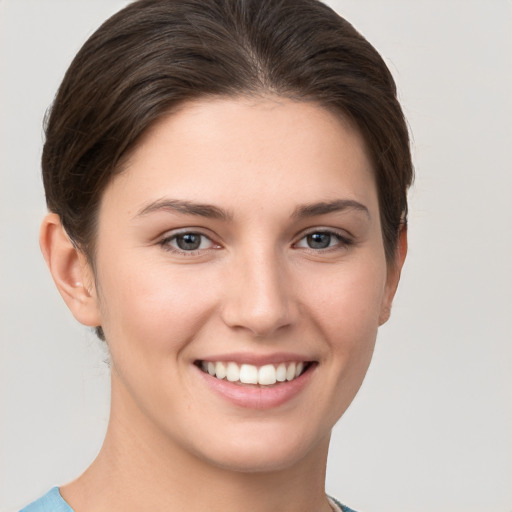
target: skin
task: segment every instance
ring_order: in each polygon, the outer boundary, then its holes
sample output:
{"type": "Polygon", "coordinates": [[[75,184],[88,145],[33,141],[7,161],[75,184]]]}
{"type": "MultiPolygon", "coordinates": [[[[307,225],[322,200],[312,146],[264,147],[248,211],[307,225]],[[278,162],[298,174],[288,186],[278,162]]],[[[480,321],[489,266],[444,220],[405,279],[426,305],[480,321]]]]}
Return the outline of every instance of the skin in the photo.
{"type": "Polygon", "coordinates": [[[149,129],[131,156],[123,172],[110,181],[100,205],[94,272],[83,254],[72,246],[55,214],[48,214],[41,229],[41,246],[57,286],[76,319],[88,326],[102,325],[112,356],[112,400],[110,426],[98,458],[80,478],[60,490],[77,512],[111,510],[222,511],[329,511],[324,492],[325,467],[331,429],[355,397],[370,363],[378,327],[387,320],[406,251],[406,233],[402,232],[395,262],[385,261],[375,180],[361,136],[348,123],[315,104],[269,97],[256,99],[212,99],[190,103],[149,129]],[[239,406],[212,392],[194,362],[233,353],[240,357],[269,357],[281,352],[316,362],[303,389],[284,404],[263,410],[239,406]],[[202,233],[200,248],[194,251],[179,251],[177,232],[202,233]],[[328,248],[311,247],[310,233],[327,232],[328,248]],[[191,210],[189,206],[210,204],[215,210],[191,210]]]}

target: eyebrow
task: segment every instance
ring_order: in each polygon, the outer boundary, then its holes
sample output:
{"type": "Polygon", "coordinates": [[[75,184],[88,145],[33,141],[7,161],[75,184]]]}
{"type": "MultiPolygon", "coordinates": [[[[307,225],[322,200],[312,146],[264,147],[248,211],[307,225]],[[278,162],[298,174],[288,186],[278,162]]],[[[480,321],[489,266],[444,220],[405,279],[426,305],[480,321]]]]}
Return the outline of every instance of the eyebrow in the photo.
{"type": "MultiPolygon", "coordinates": [[[[161,211],[176,212],[188,215],[224,220],[232,220],[233,217],[231,213],[216,206],[208,204],[175,199],[160,199],[150,203],[144,207],[137,213],[135,217],[141,217],[153,212],[161,211]]],[[[371,218],[368,208],[361,203],[354,200],[346,199],[340,199],[331,201],[307,204],[296,207],[291,218],[301,219],[349,210],[364,212],[369,219],[371,218]]]]}
{"type": "Polygon", "coordinates": [[[176,212],[188,215],[198,216],[223,220],[229,220],[233,217],[229,212],[213,205],[182,200],[172,199],[159,199],[143,207],[135,216],[138,217],[146,215],[153,212],[160,211],[176,212]]]}
{"type": "Polygon", "coordinates": [[[298,206],[295,210],[292,217],[299,219],[327,214],[334,212],[340,212],[348,210],[353,210],[363,212],[370,220],[371,218],[368,207],[357,201],[348,199],[339,199],[331,201],[314,203],[298,206]]]}

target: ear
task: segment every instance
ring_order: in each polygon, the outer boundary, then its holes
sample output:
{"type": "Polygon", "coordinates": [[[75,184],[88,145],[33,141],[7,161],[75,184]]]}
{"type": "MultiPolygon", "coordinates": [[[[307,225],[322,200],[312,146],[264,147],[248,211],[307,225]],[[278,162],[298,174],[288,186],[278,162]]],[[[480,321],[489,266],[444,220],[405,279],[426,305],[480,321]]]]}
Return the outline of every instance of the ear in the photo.
{"type": "Polygon", "coordinates": [[[74,316],[81,323],[88,326],[97,326],[102,325],[94,279],[94,275],[85,255],[72,244],[57,214],[50,213],[43,220],[40,231],[40,247],[58,290],[74,316]]]}
{"type": "Polygon", "coordinates": [[[392,304],[400,278],[401,272],[407,253],[408,242],[407,241],[407,227],[403,226],[400,231],[395,257],[393,262],[388,263],[387,277],[384,296],[379,319],[379,325],[383,325],[390,317],[392,304]]]}

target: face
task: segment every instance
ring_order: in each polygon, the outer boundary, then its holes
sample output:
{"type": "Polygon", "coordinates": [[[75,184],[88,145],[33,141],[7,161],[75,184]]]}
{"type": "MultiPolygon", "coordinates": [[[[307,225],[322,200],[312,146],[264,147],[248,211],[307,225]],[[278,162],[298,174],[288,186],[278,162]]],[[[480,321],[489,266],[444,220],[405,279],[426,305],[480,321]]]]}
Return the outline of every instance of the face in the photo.
{"type": "Polygon", "coordinates": [[[100,206],[95,267],[99,315],[112,356],[112,416],[149,440],[159,439],[168,448],[212,466],[245,471],[259,471],[293,466],[311,453],[326,451],[331,428],[353,399],[369,366],[378,327],[390,305],[397,279],[386,263],[381,231],[376,186],[362,140],[351,126],[315,104],[276,98],[254,100],[218,99],[191,103],[151,128],[134,152],[125,169],[107,187],[100,206]]]}

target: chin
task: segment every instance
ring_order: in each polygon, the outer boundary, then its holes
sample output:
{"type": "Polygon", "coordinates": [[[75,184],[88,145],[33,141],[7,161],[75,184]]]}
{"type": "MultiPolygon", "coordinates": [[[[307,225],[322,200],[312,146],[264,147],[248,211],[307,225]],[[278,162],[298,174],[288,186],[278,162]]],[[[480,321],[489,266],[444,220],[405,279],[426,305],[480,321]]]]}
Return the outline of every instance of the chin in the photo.
{"type": "Polygon", "coordinates": [[[312,436],[310,432],[291,431],[288,427],[285,432],[277,432],[264,426],[256,432],[245,433],[229,437],[222,442],[218,440],[196,450],[196,455],[213,466],[228,471],[242,473],[263,473],[283,471],[305,463],[316,454],[326,458],[330,437],[330,429],[322,436],[312,436]]]}

